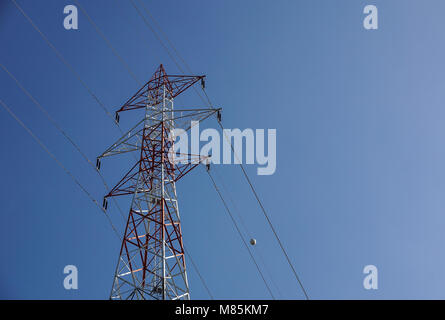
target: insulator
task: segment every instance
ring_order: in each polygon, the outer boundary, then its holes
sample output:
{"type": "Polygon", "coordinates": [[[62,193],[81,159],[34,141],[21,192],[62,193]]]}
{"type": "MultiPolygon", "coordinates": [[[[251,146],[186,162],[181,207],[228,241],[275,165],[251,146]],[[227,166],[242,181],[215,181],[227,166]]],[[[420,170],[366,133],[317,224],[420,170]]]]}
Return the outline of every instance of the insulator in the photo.
{"type": "Polygon", "coordinates": [[[116,123],[119,123],[120,119],[119,113],[117,112],[116,111],[115,116],[116,123]]]}
{"type": "Polygon", "coordinates": [[[96,169],[99,170],[100,170],[101,164],[100,158],[97,158],[96,165],[96,169]]]}
{"type": "Polygon", "coordinates": [[[202,89],[205,89],[205,79],[203,78],[201,78],[201,83],[202,89]]]}
{"type": "Polygon", "coordinates": [[[250,243],[252,246],[256,245],[256,239],[252,238],[251,240],[250,238],[250,243]]]}
{"type": "Polygon", "coordinates": [[[108,202],[106,198],[104,198],[103,201],[103,206],[104,210],[107,210],[108,204],[108,202]]]}
{"type": "Polygon", "coordinates": [[[222,116],[220,110],[218,110],[217,113],[217,118],[219,122],[221,122],[222,116]]]}

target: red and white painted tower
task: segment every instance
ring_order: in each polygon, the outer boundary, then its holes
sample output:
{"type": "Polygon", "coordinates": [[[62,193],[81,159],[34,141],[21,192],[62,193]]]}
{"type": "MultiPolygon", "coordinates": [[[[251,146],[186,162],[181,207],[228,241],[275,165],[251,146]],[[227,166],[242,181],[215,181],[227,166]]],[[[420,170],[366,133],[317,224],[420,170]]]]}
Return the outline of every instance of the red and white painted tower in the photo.
{"type": "Polygon", "coordinates": [[[131,198],[131,204],[122,241],[110,299],[158,299],[163,300],[190,299],[189,287],[176,188],[176,182],[202,162],[203,158],[198,155],[171,153],[174,142],[171,135],[173,128],[190,129],[191,120],[201,121],[216,113],[219,113],[219,109],[173,109],[173,102],[175,98],[198,82],[204,85],[204,76],[167,75],[161,64],[150,80],[116,112],[116,122],[121,112],[139,109],[145,110],[143,119],[102,154],[98,157],[97,164],[99,169],[102,158],[132,152],[137,153],[136,163],[104,198],[104,208],[108,206],[107,199],[111,197],[126,196],[131,198]]]}

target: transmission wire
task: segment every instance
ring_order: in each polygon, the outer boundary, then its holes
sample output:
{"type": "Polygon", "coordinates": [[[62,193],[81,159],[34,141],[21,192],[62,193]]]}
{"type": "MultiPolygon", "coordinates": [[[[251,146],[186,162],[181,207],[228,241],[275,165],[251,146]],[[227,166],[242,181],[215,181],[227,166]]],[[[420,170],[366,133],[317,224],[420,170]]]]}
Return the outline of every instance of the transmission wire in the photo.
{"type": "Polygon", "coordinates": [[[119,233],[113,224],[111,219],[103,207],[99,205],[97,201],[91,194],[74,176],[61,162],[46,146],[33,132],[32,130],[28,128],[8,106],[0,98],[0,103],[3,107],[27,132],[38,144],[65,172],[79,187],[98,208],[104,213],[112,228],[119,240],[121,239],[119,233]]]}
{"type": "MultiPolygon", "coordinates": [[[[214,170],[215,173],[219,180],[223,190],[227,193],[229,200],[232,204],[235,213],[239,219],[243,227],[250,238],[253,239],[252,233],[250,231],[244,221],[241,214],[239,214],[237,206],[231,195],[229,190],[226,186],[223,180],[223,176],[218,173],[218,170],[214,170]]],[[[264,267],[264,268],[272,283],[275,288],[280,296],[282,297],[282,294],[271,273],[268,268],[264,258],[263,257],[260,250],[255,246],[253,251],[255,251],[258,255],[264,267]]],[[[216,166],[212,167],[215,168],[216,166]]]]}
{"type": "Polygon", "coordinates": [[[251,252],[234,218],[228,206],[215,182],[215,181],[209,170],[207,170],[207,172],[209,176],[216,191],[221,199],[226,210],[232,221],[234,226],[240,237],[241,238],[244,245],[248,251],[250,256],[256,267],[269,293],[274,300],[275,298],[260,268],[255,258],[251,252]]]}
{"type": "MultiPolygon", "coordinates": [[[[0,63],[0,67],[15,81],[17,85],[25,94],[38,108],[47,118],[53,125],[71,144],[79,153],[82,157],[94,170],[98,174],[101,179],[103,184],[107,192],[111,191],[105,179],[101,173],[92,162],[74,141],[63,129],[57,122],[48,112],[24,87],[18,80],[4,65],[0,63]]],[[[120,207],[114,197],[113,200],[118,209],[121,216],[125,219],[124,215],[120,207]]]]}
{"type": "Polygon", "coordinates": [[[119,125],[102,102],[94,93],[90,88],[83,80],[73,67],[64,57],[51,42],[46,36],[37,26],[33,21],[17,3],[15,0],[11,0],[17,8],[28,21],[32,26],[40,35],[51,49],[55,52],[57,56],[62,62],[73,74],[81,84],[89,93],[93,98],[96,101],[106,114],[117,126],[121,132],[123,135],[123,133],[119,125]]]}

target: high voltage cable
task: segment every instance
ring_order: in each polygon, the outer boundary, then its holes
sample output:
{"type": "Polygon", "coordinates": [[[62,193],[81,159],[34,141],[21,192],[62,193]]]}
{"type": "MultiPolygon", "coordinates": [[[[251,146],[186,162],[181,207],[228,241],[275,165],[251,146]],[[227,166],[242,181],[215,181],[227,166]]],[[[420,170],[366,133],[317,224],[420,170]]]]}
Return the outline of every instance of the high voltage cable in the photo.
{"type": "Polygon", "coordinates": [[[211,299],[212,301],[214,298],[207,285],[204,279],[194,261],[190,253],[187,251],[185,246],[183,246],[185,254],[187,255],[196,271],[203,285],[211,299]]]}
{"type": "Polygon", "coordinates": [[[102,102],[82,79],[72,66],[57,49],[40,29],[36,25],[33,21],[17,3],[15,0],[11,0],[17,8],[28,21],[32,26],[40,35],[51,49],[55,52],[57,56],[62,62],[75,76],[82,85],[99,105],[110,119],[114,122],[122,133],[123,133],[116,121],[102,102]]]}
{"type": "Polygon", "coordinates": [[[67,175],[71,178],[96,206],[104,213],[110,224],[117,237],[121,240],[119,233],[113,224],[111,219],[103,207],[99,205],[97,201],[91,194],[79,181],[58,159],[46,146],[33,132],[32,130],[28,128],[8,106],[0,99],[0,103],[5,110],[16,120],[39,145],[58,165],[58,166],[64,170],[67,175]]]}
{"type": "MultiPolygon", "coordinates": [[[[294,275],[299,286],[303,292],[306,299],[309,300],[309,297],[288,255],[269,217],[245,169],[241,162],[239,164],[244,176],[246,179],[270,227],[285,257],[294,275]]],[[[135,7],[139,14],[143,19],[158,39],[171,58],[170,52],[159,38],[159,37],[137,8],[135,7]]],[[[184,63],[188,70],[192,73],[189,66],[185,61],[180,55],[178,51],[172,46],[177,55],[184,63]]],[[[203,91],[206,98],[211,107],[213,107],[213,105],[204,88],[203,87],[203,91]]],[[[229,143],[234,154],[237,158],[237,155],[231,142],[229,138],[229,143]]],[[[218,122],[227,140],[227,135],[225,134],[223,125],[222,125],[221,121],[218,122]]],[[[178,65],[175,59],[172,58],[176,65],[178,65]]],[[[135,6],[133,0],[130,0],[134,6],[135,6]]],[[[182,73],[184,73],[180,67],[178,66],[182,73]]],[[[202,97],[198,92],[198,94],[202,99],[202,97]]],[[[152,15],[148,13],[150,17],[152,15]]],[[[147,13],[149,11],[146,9],[147,13]]],[[[155,20],[152,18],[153,22],[155,20]]],[[[161,30],[159,26],[157,27],[161,30]]]]}
{"type": "MultiPolygon", "coordinates": [[[[108,193],[110,189],[104,177],[96,167],[86,155],[74,141],[62,128],[52,116],[48,112],[24,87],[18,80],[4,65],[0,63],[0,67],[15,81],[17,85],[25,94],[38,108],[47,118],[53,125],[71,144],[79,153],[83,158],[95,171],[101,179],[108,193]]],[[[119,211],[123,219],[125,219],[124,215],[120,207],[114,197],[113,200],[119,211]]]]}
{"type": "MultiPolygon", "coordinates": [[[[224,134],[225,138],[229,143],[233,153],[235,157],[237,157],[239,165],[259,205],[277,241],[289,265],[290,266],[299,286],[303,292],[304,295],[307,301],[309,297],[295,269],[281,241],[267,213],[253,185],[244,167],[238,157],[230,140],[226,134],[224,134]]],[[[224,128],[221,122],[218,122],[224,133],[225,133],[224,128]]]]}
{"type": "MultiPolygon", "coordinates": [[[[239,214],[238,209],[230,193],[229,189],[225,186],[222,175],[218,174],[218,169],[213,171],[217,174],[216,175],[220,181],[223,190],[227,193],[229,200],[232,204],[234,209],[236,209],[234,211],[241,223],[249,237],[252,239],[254,238],[244,221],[241,214],[239,214]]],[[[272,283],[275,288],[280,296],[282,297],[282,294],[271,273],[268,268],[264,259],[259,249],[255,250],[257,246],[253,246],[254,250],[253,251],[257,253],[264,267],[264,268],[272,283]]],[[[212,167],[215,168],[216,166],[212,167]]]]}
{"type": "MultiPolygon", "coordinates": [[[[179,53],[173,44],[169,39],[166,34],[151,14],[147,7],[144,4],[142,0],[138,0],[140,4],[151,20],[152,20],[159,30],[161,34],[166,40],[173,50],[176,55],[183,63],[190,74],[194,74],[193,73],[190,67],[187,63],[179,53]]],[[[133,0],[129,0],[133,5],[138,12],[138,13],[155,36],[167,52],[170,57],[182,73],[185,74],[184,70],[181,67],[178,63],[172,56],[166,45],[163,43],[159,36],[154,29],[141,13],[135,6],[133,0]]],[[[205,103],[204,99],[194,85],[192,87],[193,89],[203,102],[205,103]]]]}
{"type": "MultiPolygon", "coordinates": [[[[166,40],[178,57],[186,67],[190,73],[192,73],[187,63],[182,57],[176,49],[172,42],[169,39],[162,29],[146,6],[144,5],[143,1],[139,0],[139,2],[144,10],[152,21],[153,21],[155,25],[159,30],[161,34],[166,40]]],[[[150,27],[154,34],[156,34],[156,33],[153,28],[150,27]]],[[[164,45],[163,45],[166,50],[168,50],[166,46],[164,45]]],[[[159,37],[157,35],[158,40],[160,41],[159,37]]],[[[180,65],[177,67],[181,69],[180,65]]],[[[129,0],[132,1],[134,0],[129,0]]]]}
{"type": "Polygon", "coordinates": [[[269,293],[274,300],[275,298],[269,286],[266,281],[262,272],[255,258],[251,252],[236,222],[228,206],[214,180],[214,179],[209,170],[207,170],[207,172],[209,176],[216,191],[221,199],[226,210],[232,221],[234,226],[240,237],[241,238],[244,245],[248,251],[250,256],[256,267],[269,293]]]}
{"type": "Polygon", "coordinates": [[[130,75],[136,82],[141,83],[139,79],[137,77],[132,71],[128,65],[122,57],[117,51],[108,39],[93,20],[86,11],[81,5],[78,0],[74,0],[74,1],[79,7],[90,23],[112,51],[114,55],[118,58],[121,63],[125,68],[130,75]]]}
{"type": "Polygon", "coordinates": [[[145,24],[151,31],[155,36],[156,38],[167,52],[167,53],[176,65],[180,71],[180,72],[184,73],[184,72],[179,64],[170,52],[167,47],[164,43],[151,25],[147,20],[136,4],[133,0],[129,0],[137,12],[138,14],[143,20],[145,24]]]}
{"type": "MultiPolygon", "coordinates": [[[[28,21],[32,26],[40,35],[50,48],[55,52],[57,56],[62,62],[73,74],[81,84],[88,92],[99,105],[118,128],[123,135],[123,132],[116,120],[112,116],[101,100],[98,98],[90,88],[82,79],[72,66],[57,49],[41,30],[37,26],[33,21],[26,13],[18,4],[15,0],[11,0],[17,8],[28,21]]],[[[45,110],[44,113],[56,126],[62,133],[76,148],[89,163],[92,164],[90,160],[85,156],[75,144],[60,128],[55,122],[49,115],[45,110]]],[[[119,206],[115,200],[113,201],[117,206],[125,221],[125,218],[119,206]]],[[[103,177],[98,170],[96,170],[101,177],[105,185],[107,185],[103,177]]],[[[27,94],[35,103],[36,101],[27,94]]],[[[37,104],[42,111],[43,108],[37,104]]],[[[15,81],[19,84],[16,78],[15,81]]],[[[12,75],[8,72],[7,72],[10,76],[12,75]]],[[[22,90],[24,89],[20,84],[22,90]]],[[[96,167],[93,165],[94,169],[96,167]]]]}

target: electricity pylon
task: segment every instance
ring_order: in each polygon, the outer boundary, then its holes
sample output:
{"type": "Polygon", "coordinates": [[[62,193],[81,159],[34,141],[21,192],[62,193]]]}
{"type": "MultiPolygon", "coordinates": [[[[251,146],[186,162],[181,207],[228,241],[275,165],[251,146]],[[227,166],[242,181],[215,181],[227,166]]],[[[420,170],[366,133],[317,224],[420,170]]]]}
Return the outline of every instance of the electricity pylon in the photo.
{"type": "Polygon", "coordinates": [[[186,267],[176,188],[176,182],[207,158],[199,155],[181,154],[173,151],[175,137],[172,129],[190,130],[192,124],[191,120],[201,121],[216,113],[220,116],[220,109],[191,109],[175,110],[172,105],[175,98],[200,80],[204,87],[204,76],[167,75],[161,64],[150,80],[116,112],[116,122],[121,112],[140,109],[145,110],[143,119],[139,122],[101,155],[97,158],[97,167],[100,168],[102,158],[130,152],[135,152],[139,154],[134,165],[104,198],[104,209],[108,206],[107,198],[121,196],[131,196],[131,204],[121,246],[110,299],[154,299],[163,300],[190,299],[189,286],[186,267]]]}

